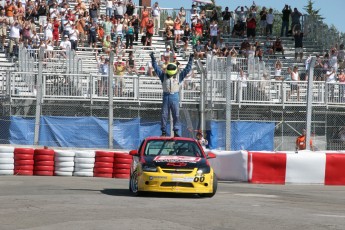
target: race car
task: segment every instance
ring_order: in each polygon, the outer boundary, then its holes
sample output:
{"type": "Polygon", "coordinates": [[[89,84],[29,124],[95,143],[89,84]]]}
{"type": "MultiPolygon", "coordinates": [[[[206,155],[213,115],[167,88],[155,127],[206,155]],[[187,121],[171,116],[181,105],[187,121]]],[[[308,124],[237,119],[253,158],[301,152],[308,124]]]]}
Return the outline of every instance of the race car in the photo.
{"type": "Polygon", "coordinates": [[[217,179],[213,170],[209,163],[208,159],[217,157],[212,153],[205,154],[201,145],[195,140],[191,138],[177,137],[149,137],[143,140],[138,150],[132,150],[129,154],[133,156],[130,174],[129,189],[135,195],[140,195],[146,192],[158,192],[181,193],[193,193],[203,197],[213,197],[217,190],[217,179]]]}

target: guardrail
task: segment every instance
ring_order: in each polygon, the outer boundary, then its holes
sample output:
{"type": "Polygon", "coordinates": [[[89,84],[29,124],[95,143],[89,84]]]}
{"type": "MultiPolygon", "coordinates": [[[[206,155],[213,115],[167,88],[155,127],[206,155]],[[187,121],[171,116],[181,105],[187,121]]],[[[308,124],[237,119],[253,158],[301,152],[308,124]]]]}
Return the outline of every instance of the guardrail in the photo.
{"type": "MultiPolygon", "coordinates": [[[[251,104],[274,105],[285,104],[304,105],[307,101],[307,81],[300,81],[296,82],[288,81],[264,80],[248,80],[244,82],[239,80],[233,80],[231,83],[231,99],[232,103],[245,104],[251,104]]],[[[108,77],[97,74],[74,74],[52,73],[42,73],[42,100],[108,100],[108,77]]],[[[113,86],[114,92],[114,100],[143,102],[147,101],[160,103],[162,96],[162,88],[160,80],[155,77],[147,77],[129,76],[114,76],[113,86]]],[[[25,72],[13,72],[4,77],[0,83],[2,85],[9,83],[6,90],[2,91],[3,96],[8,96],[14,99],[36,98],[37,78],[38,74],[25,72]]],[[[345,101],[344,94],[345,84],[337,83],[328,83],[321,81],[315,81],[313,84],[313,103],[319,105],[332,105],[343,106],[345,101]]],[[[226,79],[218,78],[209,78],[205,80],[206,85],[205,96],[206,101],[219,104],[225,104],[226,100],[226,79]]],[[[198,104],[200,101],[200,78],[187,78],[181,83],[180,98],[182,103],[198,104]]],[[[232,79],[238,75],[234,72],[230,74],[232,79]]]]}

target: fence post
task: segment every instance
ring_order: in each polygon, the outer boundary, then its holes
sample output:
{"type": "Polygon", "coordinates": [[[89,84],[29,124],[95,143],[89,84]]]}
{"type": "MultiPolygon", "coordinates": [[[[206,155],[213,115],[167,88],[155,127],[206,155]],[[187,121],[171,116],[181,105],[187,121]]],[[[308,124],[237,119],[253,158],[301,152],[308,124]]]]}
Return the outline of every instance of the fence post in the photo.
{"type": "Polygon", "coordinates": [[[39,60],[38,66],[37,83],[37,87],[36,106],[35,127],[34,138],[34,145],[38,145],[39,143],[39,139],[40,119],[41,112],[42,94],[42,73],[43,63],[44,49],[42,46],[39,50],[39,55],[38,62],[39,60]]]}
{"type": "Polygon", "coordinates": [[[198,68],[201,74],[200,85],[200,110],[199,108],[200,116],[200,130],[201,130],[203,134],[205,130],[205,93],[205,70],[200,60],[197,60],[196,65],[197,63],[197,68],[198,68]]]}
{"type": "Polygon", "coordinates": [[[306,123],[307,123],[306,130],[307,130],[306,135],[306,149],[309,150],[310,150],[310,144],[309,146],[310,141],[311,127],[312,107],[313,97],[313,87],[314,69],[316,59],[314,56],[310,61],[309,67],[308,70],[308,81],[307,100],[307,111],[306,116],[307,114],[306,123]]]}
{"type": "Polygon", "coordinates": [[[109,149],[113,149],[113,82],[114,78],[113,73],[114,57],[114,53],[113,50],[110,54],[109,62],[108,81],[108,88],[109,106],[109,114],[108,118],[109,122],[108,130],[109,136],[108,135],[109,140],[108,144],[109,149]]]}
{"type": "Polygon", "coordinates": [[[230,65],[227,65],[226,67],[227,71],[226,82],[226,127],[225,138],[226,150],[229,151],[231,150],[231,92],[231,86],[232,82],[231,78],[232,66],[231,60],[228,56],[228,59],[230,59],[230,65]]]}

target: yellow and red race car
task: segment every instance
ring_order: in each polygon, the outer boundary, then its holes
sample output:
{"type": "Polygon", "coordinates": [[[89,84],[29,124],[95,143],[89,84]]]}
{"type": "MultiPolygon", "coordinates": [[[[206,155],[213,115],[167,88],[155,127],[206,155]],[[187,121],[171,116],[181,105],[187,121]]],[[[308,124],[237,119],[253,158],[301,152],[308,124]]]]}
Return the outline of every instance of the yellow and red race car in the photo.
{"type": "Polygon", "coordinates": [[[133,156],[129,186],[130,191],[136,195],[146,192],[193,193],[205,197],[210,197],[214,196],[217,190],[217,179],[213,170],[208,161],[208,158],[216,158],[215,154],[211,153],[206,155],[199,143],[192,138],[174,137],[147,137],[141,144],[138,150],[132,150],[129,154],[133,156]]]}

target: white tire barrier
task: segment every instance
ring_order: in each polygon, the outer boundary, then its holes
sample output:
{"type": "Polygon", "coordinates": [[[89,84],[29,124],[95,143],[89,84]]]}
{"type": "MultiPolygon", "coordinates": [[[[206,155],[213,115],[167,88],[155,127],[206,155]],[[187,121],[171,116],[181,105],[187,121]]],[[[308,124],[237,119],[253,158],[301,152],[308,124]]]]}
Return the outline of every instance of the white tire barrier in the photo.
{"type": "Polygon", "coordinates": [[[55,177],[56,176],[73,176],[73,172],[58,171],[56,169],[54,172],[55,177]]]}
{"type": "Polygon", "coordinates": [[[75,153],[74,151],[64,150],[55,150],[55,156],[58,157],[75,157],[75,153]]]}
{"type": "Polygon", "coordinates": [[[94,171],[95,153],[94,151],[77,151],[75,155],[75,166],[73,175],[75,176],[92,177],[94,176],[93,169],[94,171]]]}
{"type": "Polygon", "coordinates": [[[0,162],[2,158],[14,158],[14,153],[12,152],[1,152],[0,155],[0,162]]]}
{"type": "Polygon", "coordinates": [[[0,170],[14,170],[14,164],[0,164],[0,170]]]}
{"type": "Polygon", "coordinates": [[[14,175],[14,170],[0,170],[0,175],[14,175]]]}
{"type": "Polygon", "coordinates": [[[0,158],[0,164],[14,164],[14,158],[0,158]]]}
{"type": "Polygon", "coordinates": [[[0,146],[0,156],[2,152],[3,153],[13,153],[14,151],[14,147],[8,146],[0,146]]]}
{"type": "Polygon", "coordinates": [[[75,158],[95,158],[95,152],[93,151],[76,151],[75,154],[75,158]]]}
{"type": "Polygon", "coordinates": [[[77,163],[88,164],[94,164],[95,162],[95,158],[75,158],[75,162],[77,163]]]}
{"type": "Polygon", "coordinates": [[[86,177],[93,177],[94,176],[93,172],[75,172],[74,171],[73,176],[86,177]]]}
{"type": "Polygon", "coordinates": [[[71,161],[56,161],[55,163],[55,167],[74,167],[75,163],[71,161]]]}

